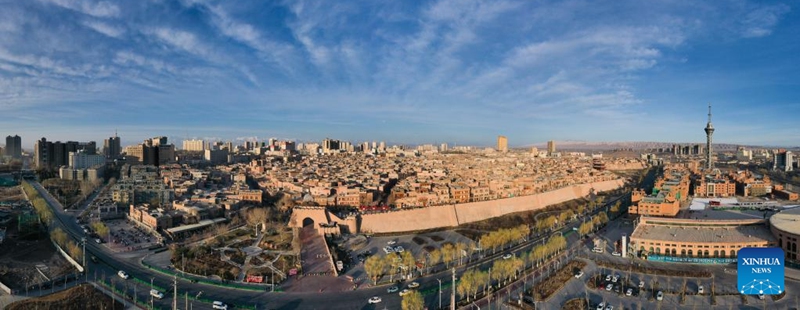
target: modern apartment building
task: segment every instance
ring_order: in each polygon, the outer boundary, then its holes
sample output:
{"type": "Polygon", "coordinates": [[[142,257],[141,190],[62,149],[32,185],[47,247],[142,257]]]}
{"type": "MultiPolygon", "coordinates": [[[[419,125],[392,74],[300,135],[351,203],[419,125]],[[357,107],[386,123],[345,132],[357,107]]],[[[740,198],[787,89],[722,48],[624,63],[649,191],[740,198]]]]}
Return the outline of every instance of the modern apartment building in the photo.
{"type": "Polygon", "coordinates": [[[103,152],[106,158],[113,159],[118,158],[120,155],[122,150],[121,147],[121,142],[119,137],[115,133],[115,136],[104,140],[104,147],[103,152]]]}
{"type": "Polygon", "coordinates": [[[185,140],[181,143],[183,144],[182,150],[187,151],[194,151],[201,152],[205,150],[205,142],[202,140],[185,140]]]}
{"type": "Polygon", "coordinates": [[[507,152],[508,150],[508,141],[507,137],[501,135],[497,137],[497,151],[502,152],[507,152]]]}
{"type": "Polygon", "coordinates": [[[21,137],[17,135],[12,137],[10,135],[6,137],[6,145],[4,151],[4,155],[17,159],[23,158],[22,157],[21,137]]]}

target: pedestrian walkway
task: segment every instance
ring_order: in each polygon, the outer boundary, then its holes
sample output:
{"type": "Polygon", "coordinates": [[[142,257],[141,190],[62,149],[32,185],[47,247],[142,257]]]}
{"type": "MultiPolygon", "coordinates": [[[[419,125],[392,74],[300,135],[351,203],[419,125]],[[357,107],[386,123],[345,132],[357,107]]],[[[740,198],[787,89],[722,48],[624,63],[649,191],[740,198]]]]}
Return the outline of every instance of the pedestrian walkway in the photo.
{"type": "Polygon", "coordinates": [[[345,277],[337,277],[324,237],[318,233],[313,226],[308,226],[300,229],[301,252],[300,253],[302,269],[302,275],[297,277],[290,278],[283,286],[286,292],[319,292],[342,291],[353,290],[355,285],[351,280],[345,277]]]}
{"type": "Polygon", "coordinates": [[[325,239],[322,235],[318,234],[314,227],[309,226],[301,229],[300,235],[301,243],[301,262],[304,275],[320,275],[324,274],[331,275],[335,274],[325,239]]]}

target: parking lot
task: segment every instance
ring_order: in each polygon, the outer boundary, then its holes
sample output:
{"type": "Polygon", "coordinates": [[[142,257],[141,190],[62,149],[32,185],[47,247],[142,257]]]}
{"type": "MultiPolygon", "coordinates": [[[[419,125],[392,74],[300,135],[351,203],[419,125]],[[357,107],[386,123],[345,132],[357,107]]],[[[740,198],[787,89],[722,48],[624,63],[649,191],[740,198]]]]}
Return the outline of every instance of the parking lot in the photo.
{"type": "Polygon", "coordinates": [[[108,220],[103,222],[109,227],[110,233],[110,239],[106,245],[110,248],[116,251],[130,251],[142,249],[157,245],[158,241],[158,238],[149,233],[148,230],[138,227],[125,219],[117,219],[113,220],[108,220]]]}
{"type": "Polygon", "coordinates": [[[352,277],[358,284],[368,283],[366,274],[363,267],[363,260],[372,255],[396,255],[398,249],[402,249],[403,252],[410,252],[415,258],[419,258],[421,253],[439,249],[447,243],[455,244],[463,243],[475,248],[476,244],[470,239],[460,234],[453,231],[442,231],[415,235],[388,236],[384,237],[370,237],[365,245],[351,252],[351,261],[357,264],[348,269],[345,274],[352,277]],[[387,251],[387,247],[391,247],[391,251],[387,251]]]}

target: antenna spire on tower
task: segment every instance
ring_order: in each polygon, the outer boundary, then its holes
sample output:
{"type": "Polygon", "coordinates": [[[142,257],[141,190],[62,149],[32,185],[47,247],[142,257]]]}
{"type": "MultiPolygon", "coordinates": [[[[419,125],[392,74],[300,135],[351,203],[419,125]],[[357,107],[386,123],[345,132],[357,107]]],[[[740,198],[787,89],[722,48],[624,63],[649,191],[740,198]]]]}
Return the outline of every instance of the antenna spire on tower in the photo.
{"type": "Polygon", "coordinates": [[[708,115],[708,121],[710,124],[712,115],[711,110],[711,105],[709,102],[708,107],[709,110],[708,115]]]}

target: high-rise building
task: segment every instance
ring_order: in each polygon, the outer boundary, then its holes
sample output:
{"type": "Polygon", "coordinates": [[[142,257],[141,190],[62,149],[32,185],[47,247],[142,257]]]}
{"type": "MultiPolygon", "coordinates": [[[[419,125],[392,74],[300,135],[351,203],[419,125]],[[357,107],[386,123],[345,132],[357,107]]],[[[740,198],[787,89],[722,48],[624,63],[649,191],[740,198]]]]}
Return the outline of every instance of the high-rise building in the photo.
{"type": "Polygon", "coordinates": [[[156,166],[170,163],[175,161],[175,146],[167,143],[166,137],[155,137],[157,138],[147,139],[141,144],[126,147],[127,161],[131,163],[137,163],[145,165],[152,165],[156,166]]]}
{"type": "Polygon", "coordinates": [[[786,172],[793,171],[793,164],[794,160],[792,151],[787,151],[783,151],[775,152],[773,156],[773,170],[778,170],[786,172]]]}
{"type": "Polygon", "coordinates": [[[439,150],[440,152],[444,152],[448,151],[448,144],[446,143],[442,143],[440,146],[439,150]]]}
{"type": "Polygon", "coordinates": [[[201,152],[205,150],[205,142],[202,140],[184,140],[182,149],[185,151],[196,151],[201,152]]]}
{"type": "Polygon", "coordinates": [[[6,136],[6,142],[5,155],[19,160],[22,156],[21,137],[17,135],[13,136],[6,136]]]}
{"type": "Polygon", "coordinates": [[[556,151],[556,148],[555,141],[551,140],[547,142],[547,148],[548,156],[552,156],[556,151]]]}
{"type": "Polygon", "coordinates": [[[34,161],[35,165],[38,169],[42,169],[50,167],[52,161],[51,157],[53,152],[53,143],[48,141],[44,137],[37,141],[34,147],[34,161]]]}
{"type": "Polygon", "coordinates": [[[711,104],[709,104],[708,109],[709,109],[708,114],[708,121],[707,125],[704,130],[706,134],[707,138],[706,147],[706,169],[709,170],[713,169],[712,154],[712,136],[715,130],[712,124],[711,119],[712,114],[711,113],[711,104]]]}
{"type": "Polygon", "coordinates": [[[507,152],[508,150],[508,141],[507,137],[501,135],[497,137],[497,150],[500,152],[507,152]]]}
{"type": "Polygon", "coordinates": [[[80,150],[90,155],[96,154],[96,144],[94,141],[86,142],[78,142],[74,141],[60,142],[62,141],[50,142],[45,139],[47,138],[43,138],[36,142],[34,150],[34,162],[37,168],[56,168],[69,165],[69,154],[80,150]]]}
{"type": "Polygon", "coordinates": [[[341,150],[340,149],[340,143],[342,143],[338,140],[333,140],[327,138],[323,140],[322,147],[324,153],[341,150]]]}
{"type": "Polygon", "coordinates": [[[121,142],[119,138],[115,132],[115,136],[104,140],[104,146],[103,153],[106,158],[113,159],[118,158],[121,153],[121,142]]]}

